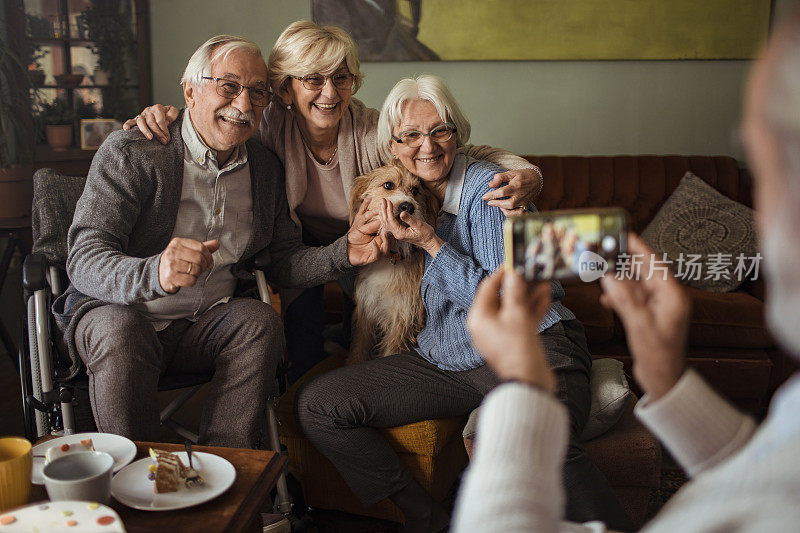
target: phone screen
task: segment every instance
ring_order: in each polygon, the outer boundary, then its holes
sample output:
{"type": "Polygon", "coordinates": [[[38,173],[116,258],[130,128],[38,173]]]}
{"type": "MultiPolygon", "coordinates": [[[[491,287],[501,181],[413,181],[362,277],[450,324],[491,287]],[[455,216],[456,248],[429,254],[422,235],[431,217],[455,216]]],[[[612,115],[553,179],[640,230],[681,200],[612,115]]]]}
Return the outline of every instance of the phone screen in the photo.
{"type": "Polygon", "coordinates": [[[617,256],[626,250],[626,238],[628,227],[627,212],[618,208],[603,208],[539,212],[508,220],[504,229],[506,264],[524,275],[528,281],[579,278],[586,282],[598,279],[607,271],[615,269],[617,256]]]}

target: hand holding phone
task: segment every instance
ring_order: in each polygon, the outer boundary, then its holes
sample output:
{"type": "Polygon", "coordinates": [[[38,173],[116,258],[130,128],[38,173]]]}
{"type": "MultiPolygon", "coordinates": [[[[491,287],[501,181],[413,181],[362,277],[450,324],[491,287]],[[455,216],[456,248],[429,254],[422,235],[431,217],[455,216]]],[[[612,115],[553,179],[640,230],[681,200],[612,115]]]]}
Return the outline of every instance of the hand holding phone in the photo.
{"type": "Polygon", "coordinates": [[[627,247],[628,215],[622,208],[596,208],[539,212],[507,220],[504,227],[504,239],[506,266],[523,275],[527,281],[556,280],[579,278],[583,281],[593,281],[600,278],[607,271],[614,271],[619,254],[624,253],[627,247]]]}

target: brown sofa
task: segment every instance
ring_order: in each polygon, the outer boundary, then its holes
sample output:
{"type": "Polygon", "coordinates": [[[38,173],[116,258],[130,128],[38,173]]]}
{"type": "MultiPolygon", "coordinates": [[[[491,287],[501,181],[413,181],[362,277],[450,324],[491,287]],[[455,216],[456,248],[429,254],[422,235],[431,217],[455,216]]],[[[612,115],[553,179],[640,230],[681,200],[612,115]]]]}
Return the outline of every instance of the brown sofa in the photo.
{"type": "MultiPolygon", "coordinates": [[[[691,171],[723,194],[745,205],[752,206],[750,175],[738,167],[735,159],[723,156],[643,156],[527,156],[528,160],[540,166],[545,177],[545,186],[536,204],[540,210],[609,206],[621,206],[630,213],[632,229],[641,233],[687,172],[691,171]]],[[[748,282],[731,293],[717,293],[686,287],[693,304],[687,356],[689,364],[703,374],[716,389],[745,409],[756,412],[762,409],[774,388],[784,380],[790,371],[789,364],[776,346],[764,326],[763,283],[748,282]]],[[[599,304],[600,286],[597,282],[568,284],[564,302],[584,324],[590,349],[594,357],[610,356],[622,360],[629,371],[631,360],[625,343],[624,332],[617,317],[599,304]]]]}
{"type": "MultiPolygon", "coordinates": [[[[631,214],[632,229],[641,232],[689,169],[728,197],[751,206],[750,178],[731,157],[691,156],[645,156],[602,157],[554,156],[527,156],[530,161],[540,166],[547,179],[537,205],[540,209],[622,206],[631,214]]],[[[756,281],[730,293],[714,293],[686,288],[693,302],[688,359],[719,391],[749,410],[761,409],[775,387],[785,379],[791,369],[765,330],[763,319],[763,285],[756,281]]],[[[609,432],[583,445],[609,481],[634,522],[639,526],[647,519],[650,495],[659,484],[661,450],[652,435],[627,411],[620,422],[609,432]]],[[[417,478],[437,499],[441,499],[466,461],[460,433],[464,418],[427,422],[386,430],[386,436],[417,478]]],[[[290,467],[302,479],[309,505],[396,520],[402,519],[397,509],[387,500],[369,509],[361,508],[332,465],[309,444],[293,419],[293,389],[281,398],[278,408],[283,443],[289,448],[290,467]]],[[[619,319],[599,304],[599,283],[567,285],[565,303],[583,322],[593,357],[613,357],[624,362],[630,374],[630,358],[619,319]]],[[[334,282],[325,287],[325,305],[331,321],[340,320],[341,292],[334,282]]],[[[312,374],[342,364],[335,357],[321,364],[312,374]]]]}

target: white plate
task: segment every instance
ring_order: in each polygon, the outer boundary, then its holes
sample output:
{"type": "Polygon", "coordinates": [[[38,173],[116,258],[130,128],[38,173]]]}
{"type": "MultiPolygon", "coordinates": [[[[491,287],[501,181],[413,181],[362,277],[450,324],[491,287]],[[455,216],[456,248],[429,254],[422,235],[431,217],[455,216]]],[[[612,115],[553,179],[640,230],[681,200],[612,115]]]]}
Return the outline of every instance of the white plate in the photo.
{"type": "MultiPolygon", "coordinates": [[[[124,468],[113,477],[111,484],[111,493],[120,503],[136,509],[155,511],[164,511],[185,508],[206,502],[220,495],[229,489],[236,479],[236,471],[232,464],[224,458],[204,452],[192,452],[193,466],[204,480],[204,484],[193,488],[181,487],[177,492],[165,493],[154,493],[154,482],[148,479],[148,466],[154,462],[149,457],[137,461],[124,468]]],[[[175,453],[184,464],[188,466],[188,458],[185,452],[175,453]]]]}
{"type": "Polygon", "coordinates": [[[6,533],[27,533],[43,531],[50,533],[74,533],[78,531],[82,533],[125,533],[125,528],[117,512],[106,505],[84,501],[66,500],[59,501],[40,501],[25,507],[4,511],[4,516],[12,516],[16,521],[10,524],[0,526],[0,530],[6,533]],[[110,519],[110,523],[104,524],[96,521],[104,516],[106,521],[110,519]],[[76,522],[71,526],[67,525],[67,520],[76,522]]]}
{"type": "Polygon", "coordinates": [[[74,444],[86,439],[92,439],[95,450],[109,453],[114,459],[113,471],[117,472],[128,464],[135,458],[137,451],[136,445],[131,440],[118,435],[107,433],[78,433],[71,435],[57,438],[38,444],[32,448],[33,455],[39,455],[43,457],[34,457],[32,466],[31,479],[32,483],[40,485],[44,483],[42,472],[45,462],[44,455],[50,447],[65,444],[74,444]]]}

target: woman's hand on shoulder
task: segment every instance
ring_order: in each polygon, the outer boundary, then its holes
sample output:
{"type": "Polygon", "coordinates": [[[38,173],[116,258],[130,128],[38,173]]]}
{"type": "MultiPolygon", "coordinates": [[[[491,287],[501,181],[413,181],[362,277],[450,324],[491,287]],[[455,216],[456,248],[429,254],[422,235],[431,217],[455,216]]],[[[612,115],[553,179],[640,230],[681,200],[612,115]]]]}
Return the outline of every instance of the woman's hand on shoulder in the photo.
{"type": "Polygon", "coordinates": [[[394,215],[394,208],[392,203],[387,199],[382,199],[379,209],[380,218],[383,228],[387,229],[398,240],[410,243],[425,250],[430,256],[434,258],[443,244],[443,240],[436,234],[434,228],[429,224],[422,220],[410,215],[405,211],[400,212],[399,218],[408,226],[403,226],[394,215]]]}
{"type": "Polygon", "coordinates": [[[504,215],[508,217],[521,214],[529,204],[533,202],[541,191],[542,178],[535,168],[524,168],[526,169],[511,170],[495,174],[489,185],[493,189],[481,198],[491,206],[500,208],[504,215]]]}
{"type": "Polygon", "coordinates": [[[167,144],[170,140],[169,125],[177,119],[179,112],[179,108],[172,106],[166,106],[159,104],[155,104],[144,109],[140,114],[133,118],[126,121],[123,125],[123,129],[128,130],[137,127],[146,138],[152,140],[154,136],[163,144],[167,144]]]}

